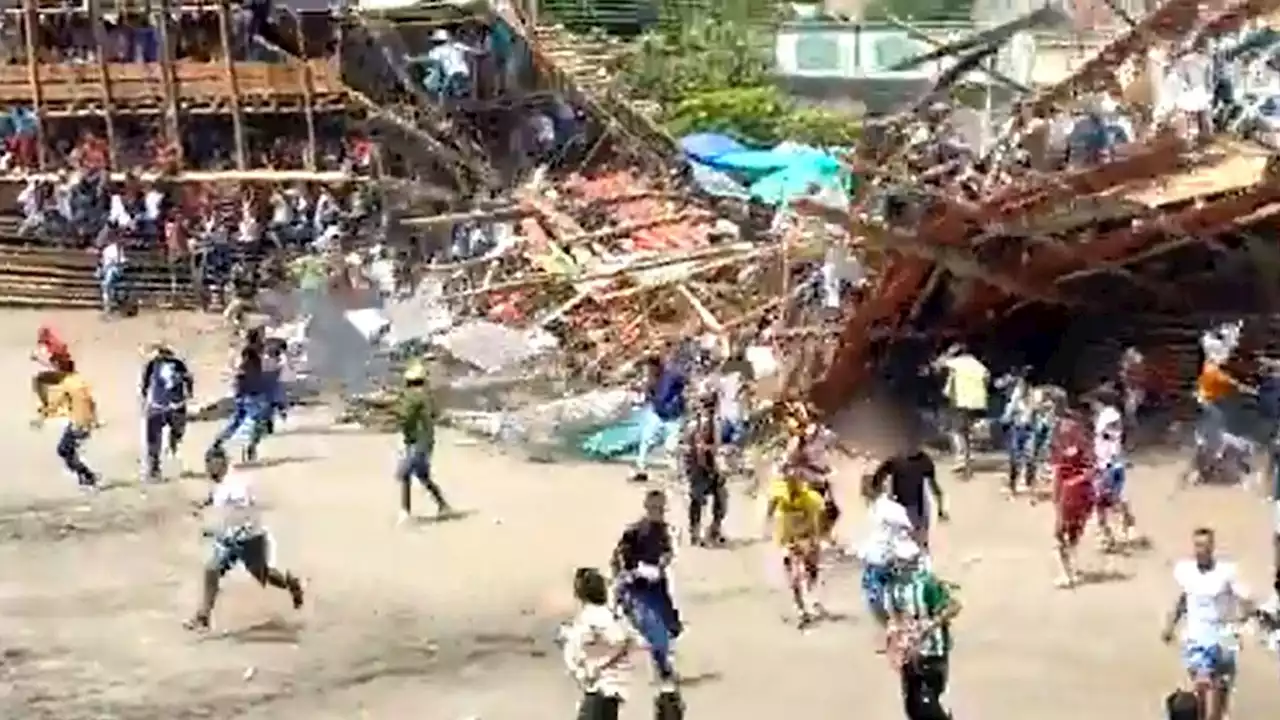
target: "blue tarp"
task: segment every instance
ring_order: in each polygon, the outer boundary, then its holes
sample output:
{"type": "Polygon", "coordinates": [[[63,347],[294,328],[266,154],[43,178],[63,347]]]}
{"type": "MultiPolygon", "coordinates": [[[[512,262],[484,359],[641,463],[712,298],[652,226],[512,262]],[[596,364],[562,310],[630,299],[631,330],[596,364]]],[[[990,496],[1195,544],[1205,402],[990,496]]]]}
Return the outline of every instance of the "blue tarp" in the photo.
{"type": "Polygon", "coordinates": [[[829,201],[847,198],[850,187],[850,175],[831,152],[803,144],[784,142],[771,149],[748,149],[729,136],[713,133],[698,133],[680,138],[681,147],[689,158],[695,182],[706,191],[716,196],[741,198],[753,196],[773,205],[784,204],[797,198],[818,194],[829,201]]]}
{"type": "Polygon", "coordinates": [[[679,141],[681,149],[692,161],[705,163],[710,159],[728,153],[740,151],[746,149],[743,145],[729,136],[715,133],[698,133],[682,137],[679,141]]]}

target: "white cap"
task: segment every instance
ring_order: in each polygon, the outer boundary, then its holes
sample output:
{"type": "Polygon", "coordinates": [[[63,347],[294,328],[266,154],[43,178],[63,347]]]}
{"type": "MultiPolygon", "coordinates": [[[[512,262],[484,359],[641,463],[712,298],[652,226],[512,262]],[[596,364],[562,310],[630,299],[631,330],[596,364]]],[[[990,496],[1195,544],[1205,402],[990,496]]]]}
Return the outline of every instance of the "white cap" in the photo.
{"type": "Polygon", "coordinates": [[[443,28],[437,28],[431,35],[431,40],[438,42],[445,42],[449,41],[451,36],[447,30],[443,28]]]}

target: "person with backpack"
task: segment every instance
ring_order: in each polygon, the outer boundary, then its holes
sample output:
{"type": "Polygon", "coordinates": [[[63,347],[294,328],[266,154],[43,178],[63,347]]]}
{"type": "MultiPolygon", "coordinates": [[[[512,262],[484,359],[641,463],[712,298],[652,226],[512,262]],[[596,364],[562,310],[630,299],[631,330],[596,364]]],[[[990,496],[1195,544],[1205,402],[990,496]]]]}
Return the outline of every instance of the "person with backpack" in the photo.
{"type": "Polygon", "coordinates": [[[187,363],[166,343],[157,343],[143,368],[140,384],[140,395],[144,416],[145,463],[143,482],[158,482],[162,480],[162,449],[167,431],[167,449],[170,457],[176,459],[184,436],[188,417],[188,404],[193,397],[194,379],[187,363]]]}

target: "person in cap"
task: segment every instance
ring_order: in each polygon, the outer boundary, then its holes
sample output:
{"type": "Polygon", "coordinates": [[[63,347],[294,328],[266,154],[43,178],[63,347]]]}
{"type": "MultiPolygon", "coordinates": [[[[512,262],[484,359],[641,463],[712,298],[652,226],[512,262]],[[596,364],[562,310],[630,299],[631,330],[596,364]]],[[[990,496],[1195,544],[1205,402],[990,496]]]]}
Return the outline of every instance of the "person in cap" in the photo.
{"type": "Polygon", "coordinates": [[[193,397],[194,378],[187,364],[167,343],[159,342],[154,345],[141,374],[139,390],[144,416],[145,465],[143,481],[155,482],[162,480],[161,456],[167,430],[168,454],[176,459],[184,436],[187,423],[188,404],[193,397]]]}
{"type": "Polygon", "coordinates": [[[938,578],[923,562],[920,545],[911,540],[903,540],[895,544],[891,553],[892,567],[890,579],[885,591],[886,613],[889,619],[886,654],[900,673],[903,706],[907,720],[948,720],[951,716],[941,701],[949,680],[949,659],[952,646],[951,625],[961,608],[952,586],[938,578]]]}
{"type": "Polygon", "coordinates": [[[434,45],[426,54],[426,74],[423,82],[427,90],[433,94],[450,98],[462,97],[468,94],[470,89],[471,71],[470,57],[475,51],[465,44],[455,40],[446,29],[439,28],[432,34],[431,39],[434,45]]]}
{"type": "Polygon", "coordinates": [[[404,370],[404,385],[397,403],[395,413],[402,443],[401,458],[398,464],[396,476],[400,486],[400,504],[399,521],[404,524],[412,518],[412,481],[416,478],[436,502],[439,516],[449,515],[451,507],[433,476],[431,463],[440,411],[437,397],[430,386],[427,368],[421,361],[415,361],[404,370]]]}

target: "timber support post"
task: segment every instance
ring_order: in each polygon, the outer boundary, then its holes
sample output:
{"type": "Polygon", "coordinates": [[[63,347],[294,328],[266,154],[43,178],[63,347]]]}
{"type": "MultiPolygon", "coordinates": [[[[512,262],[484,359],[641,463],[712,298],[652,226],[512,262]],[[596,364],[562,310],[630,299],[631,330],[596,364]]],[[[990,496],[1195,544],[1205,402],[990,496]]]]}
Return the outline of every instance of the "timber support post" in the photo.
{"type": "Polygon", "coordinates": [[[39,40],[38,34],[39,26],[37,0],[23,0],[23,21],[28,69],[33,104],[36,138],[37,166],[40,171],[44,171],[47,165],[46,148],[44,125],[44,111],[43,90],[40,77],[40,59],[37,52],[39,40]]]}
{"type": "Polygon", "coordinates": [[[88,18],[93,35],[102,95],[103,111],[107,145],[107,168],[117,169],[117,150],[114,120],[115,110],[107,54],[108,45],[106,41],[104,23],[102,15],[100,0],[88,0],[88,18]]]}
{"type": "Polygon", "coordinates": [[[317,170],[317,141],[314,111],[314,79],[310,62],[306,50],[306,37],[300,15],[294,14],[295,26],[299,57],[301,63],[302,81],[304,97],[304,111],[308,138],[305,165],[306,169],[313,172],[317,170]]]}
{"type": "Polygon", "coordinates": [[[173,46],[169,32],[169,26],[171,17],[170,0],[160,0],[158,13],[154,7],[149,8],[149,18],[155,26],[159,45],[159,58],[165,101],[165,129],[177,166],[174,170],[185,169],[184,150],[180,129],[178,91],[174,69],[173,46]]]}
{"type": "Polygon", "coordinates": [[[232,50],[232,35],[230,25],[230,7],[229,0],[218,0],[216,11],[220,37],[224,59],[224,66],[230,91],[231,114],[234,137],[236,166],[238,170],[247,170],[246,145],[240,91],[236,71],[236,62],[232,50]]]}

